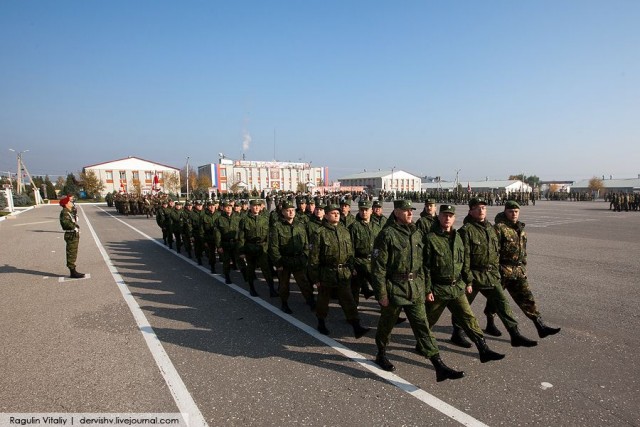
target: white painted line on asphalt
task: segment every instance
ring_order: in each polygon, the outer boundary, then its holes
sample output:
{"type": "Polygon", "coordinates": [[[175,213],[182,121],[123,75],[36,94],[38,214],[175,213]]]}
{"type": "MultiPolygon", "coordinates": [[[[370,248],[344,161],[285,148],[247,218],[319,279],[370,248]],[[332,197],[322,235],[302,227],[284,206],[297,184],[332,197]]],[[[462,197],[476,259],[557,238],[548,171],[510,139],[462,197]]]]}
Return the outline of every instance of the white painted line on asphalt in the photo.
{"type": "Polygon", "coordinates": [[[72,278],[64,276],[60,276],[58,280],[60,282],[58,283],[67,282],[81,281],[83,280],[90,279],[91,277],[90,273],[86,273],[84,278],[78,278],[80,279],[72,278]]]}
{"type": "MultiPolygon", "coordinates": [[[[225,284],[224,277],[214,274],[213,278],[232,289],[242,294],[254,302],[325,344],[334,350],[357,363],[366,369],[443,414],[465,426],[480,427],[487,425],[407,381],[398,375],[380,369],[377,364],[333,339],[320,333],[315,329],[260,298],[250,296],[249,292],[234,284],[225,284]]],[[[159,246],[188,262],[205,273],[209,273],[209,269],[199,265],[194,261],[171,250],[158,240],[150,236],[119,218],[98,207],[102,211],[159,246]]]]}
{"type": "Polygon", "coordinates": [[[48,220],[46,221],[42,221],[26,223],[16,224],[12,225],[15,227],[31,225],[41,224],[54,222],[56,222],[52,220],[48,220]]]}
{"type": "Polygon", "coordinates": [[[174,399],[179,410],[185,417],[189,426],[208,427],[207,423],[161,343],[140,307],[110,259],[87,217],[82,207],[80,207],[83,217],[110,272],[130,310],[161,373],[174,399]]]}

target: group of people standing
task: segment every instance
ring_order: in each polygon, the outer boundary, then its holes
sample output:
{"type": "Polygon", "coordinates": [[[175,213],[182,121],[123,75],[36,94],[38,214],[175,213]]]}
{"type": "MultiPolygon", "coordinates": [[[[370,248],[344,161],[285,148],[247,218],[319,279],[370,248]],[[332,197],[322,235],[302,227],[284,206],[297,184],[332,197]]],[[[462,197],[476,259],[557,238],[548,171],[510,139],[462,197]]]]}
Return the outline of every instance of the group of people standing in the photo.
{"type": "Polygon", "coordinates": [[[382,213],[382,204],[378,201],[360,200],[357,215],[351,214],[351,200],[344,199],[336,203],[299,196],[294,200],[284,199],[270,212],[261,199],[237,201],[229,200],[187,203],[183,210],[181,202],[164,200],[156,215],[166,245],[180,252],[182,247],[202,265],[203,255],[207,256],[212,273],[216,273],[216,261],[219,256],[226,283],[231,283],[230,270],[239,268],[252,296],[258,296],[255,270],[261,269],[271,297],[279,297],[282,311],[289,314],[290,283],[292,275],[307,304],[316,314],[318,332],[330,335],[326,321],[330,299],[337,299],[357,339],[370,331],[360,323],[358,311],[359,298],[375,297],[381,307],[375,340],[378,350],[375,361],[383,370],[392,371],[396,369],[386,354],[392,330],[404,311],[417,341],[416,351],[430,360],[435,368],[437,381],[461,378],[465,373],[448,367],[441,359],[436,341],[431,331],[446,307],[452,313],[453,333],[451,339],[453,344],[468,348],[476,344],[481,362],[503,359],[504,355],[490,350],[484,338],[484,333],[495,336],[502,335],[493,318],[497,315],[507,330],[512,347],[532,347],[538,343],[521,335],[505,292],[509,293],[528,318],[532,320],[541,338],[558,333],[560,329],[547,326],[542,320],[527,279],[526,232],[519,218],[520,206],[516,201],[507,201],[494,226],[486,218],[486,200],[475,197],[468,201],[469,211],[460,230],[454,229],[456,206],[443,204],[436,214],[436,200],[427,199],[421,215],[414,223],[412,200],[395,200],[392,214],[387,218],[382,213]],[[469,306],[480,292],[486,299],[487,328],[482,330],[469,306]]]}

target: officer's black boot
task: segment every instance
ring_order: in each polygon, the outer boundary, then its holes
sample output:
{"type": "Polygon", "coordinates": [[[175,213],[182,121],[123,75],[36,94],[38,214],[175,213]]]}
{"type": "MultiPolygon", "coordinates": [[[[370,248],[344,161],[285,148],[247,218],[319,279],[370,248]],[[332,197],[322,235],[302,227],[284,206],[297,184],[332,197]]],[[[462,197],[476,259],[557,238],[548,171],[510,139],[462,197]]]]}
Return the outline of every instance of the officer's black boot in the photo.
{"type": "Polygon", "coordinates": [[[231,284],[232,282],[229,274],[226,274],[225,277],[225,283],[227,284],[231,284]]]}
{"type": "Polygon", "coordinates": [[[457,371],[447,366],[441,359],[439,355],[435,355],[430,358],[436,372],[436,379],[438,383],[447,379],[458,379],[464,377],[464,371],[457,371]]]}
{"type": "Polygon", "coordinates": [[[356,339],[360,338],[366,334],[370,329],[371,328],[364,327],[361,325],[359,320],[355,319],[348,322],[353,326],[354,335],[356,339]]]}
{"type": "Polygon", "coordinates": [[[454,324],[453,327],[453,331],[452,335],[450,339],[451,343],[464,348],[471,348],[472,344],[467,340],[463,331],[460,327],[454,324]]]}
{"type": "Polygon", "coordinates": [[[281,309],[284,313],[291,314],[293,313],[288,304],[286,301],[282,301],[281,305],[281,309]]]}
{"type": "Polygon", "coordinates": [[[495,322],[495,317],[492,315],[487,315],[487,324],[486,329],[482,330],[487,334],[493,336],[498,337],[502,335],[499,329],[496,327],[495,322]]]}
{"type": "Polygon", "coordinates": [[[321,334],[325,335],[329,335],[330,331],[327,328],[325,323],[325,319],[318,318],[318,325],[317,329],[321,334]]]}
{"type": "Polygon", "coordinates": [[[250,281],[249,284],[250,291],[250,295],[254,297],[258,296],[258,294],[254,286],[254,285],[253,281],[250,281]]]}
{"type": "Polygon", "coordinates": [[[490,349],[486,343],[485,339],[481,337],[482,338],[477,338],[474,342],[478,350],[481,362],[481,363],[485,363],[490,361],[503,359],[506,355],[495,352],[490,349]]]}
{"type": "Polygon", "coordinates": [[[279,295],[275,288],[273,280],[268,283],[269,289],[269,296],[271,297],[275,297],[279,296],[279,295]]]}
{"type": "Polygon", "coordinates": [[[517,325],[508,329],[509,334],[511,338],[511,345],[514,347],[521,347],[519,346],[528,347],[532,347],[537,345],[537,341],[531,340],[521,335],[518,329],[517,325]]]}
{"type": "Polygon", "coordinates": [[[540,316],[536,317],[538,318],[533,319],[534,325],[535,325],[538,332],[539,337],[541,338],[545,338],[546,336],[553,335],[557,333],[562,329],[560,328],[553,328],[549,327],[545,324],[540,316]]]}
{"type": "Polygon", "coordinates": [[[390,372],[395,371],[395,366],[390,362],[386,356],[386,354],[385,350],[378,350],[377,357],[376,355],[375,363],[380,366],[380,368],[386,371],[390,372]]]}
{"type": "Polygon", "coordinates": [[[84,278],[86,274],[80,273],[74,268],[73,269],[69,269],[70,271],[70,278],[78,279],[80,278],[84,278]]]}

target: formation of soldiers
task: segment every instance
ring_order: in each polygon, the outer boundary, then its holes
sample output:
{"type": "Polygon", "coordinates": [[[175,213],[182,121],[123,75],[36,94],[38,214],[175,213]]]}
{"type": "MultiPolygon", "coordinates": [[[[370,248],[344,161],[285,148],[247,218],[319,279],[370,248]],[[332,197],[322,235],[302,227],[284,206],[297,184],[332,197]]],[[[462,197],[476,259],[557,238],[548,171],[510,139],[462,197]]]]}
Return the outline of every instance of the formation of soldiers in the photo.
{"type": "Polygon", "coordinates": [[[155,212],[160,205],[162,198],[168,197],[165,195],[142,195],[127,193],[109,193],[104,197],[108,207],[115,207],[118,213],[126,216],[131,215],[144,215],[148,218],[155,216],[155,212]]]}
{"type": "Polygon", "coordinates": [[[609,209],[617,212],[626,211],[624,212],[633,211],[638,211],[640,208],[640,194],[621,192],[617,192],[613,193],[607,193],[605,196],[605,200],[610,202],[609,209]]]}
{"type": "Polygon", "coordinates": [[[376,335],[377,355],[375,361],[383,370],[395,370],[386,353],[392,329],[403,320],[399,315],[404,311],[416,338],[416,350],[431,361],[435,369],[437,381],[461,378],[464,372],[451,369],[442,361],[431,329],[446,307],[452,314],[453,332],[450,342],[468,348],[476,344],[481,362],[503,359],[504,355],[490,350],[483,334],[502,335],[493,319],[496,314],[509,332],[512,346],[532,347],[538,344],[520,333],[506,296],[505,289],[536,327],[540,338],[557,333],[561,329],[548,327],[542,320],[526,278],[526,236],[523,225],[512,213],[521,207],[514,201],[506,201],[504,213],[494,226],[485,219],[487,201],[477,196],[468,200],[469,213],[461,230],[453,230],[456,206],[444,203],[436,216],[436,199],[427,199],[419,218],[413,222],[413,202],[408,199],[395,200],[393,213],[387,218],[382,213],[382,203],[361,193],[356,215],[351,213],[352,198],[331,194],[327,199],[316,197],[277,195],[271,201],[276,207],[270,211],[262,199],[219,200],[176,202],[167,197],[160,198],[155,217],[166,245],[202,264],[206,257],[212,274],[216,273],[220,261],[226,283],[231,283],[231,271],[239,269],[251,296],[259,296],[256,270],[260,269],[270,297],[279,298],[282,312],[293,314],[289,302],[292,276],[307,305],[316,314],[318,332],[329,335],[327,320],[330,299],[337,299],[357,339],[371,330],[361,324],[358,311],[359,298],[376,298],[381,310],[376,335]],[[482,331],[469,306],[479,293],[486,297],[487,328],[482,331]]]}

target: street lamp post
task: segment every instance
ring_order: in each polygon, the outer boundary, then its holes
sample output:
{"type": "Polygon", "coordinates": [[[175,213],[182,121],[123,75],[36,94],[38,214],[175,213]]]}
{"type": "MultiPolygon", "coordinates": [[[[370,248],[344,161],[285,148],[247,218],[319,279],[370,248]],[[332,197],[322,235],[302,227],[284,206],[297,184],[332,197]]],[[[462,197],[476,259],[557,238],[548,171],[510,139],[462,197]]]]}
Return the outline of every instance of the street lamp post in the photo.
{"type": "Polygon", "coordinates": [[[29,149],[18,152],[18,151],[11,148],[9,148],[9,150],[16,153],[17,157],[17,163],[16,186],[16,194],[18,195],[22,193],[23,186],[22,177],[22,154],[29,151],[29,149]]]}
{"type": "Polygon", "coordinates": [[[394,200],[396,197],[394,187],[394,171],[396,167],[397,166],[393,166],[391,169],[391,183],[390,187],[394,200]]]}

